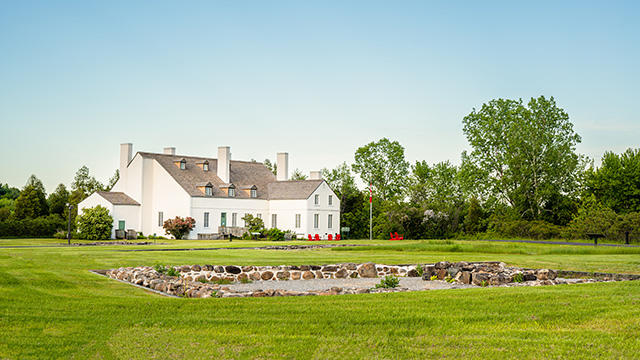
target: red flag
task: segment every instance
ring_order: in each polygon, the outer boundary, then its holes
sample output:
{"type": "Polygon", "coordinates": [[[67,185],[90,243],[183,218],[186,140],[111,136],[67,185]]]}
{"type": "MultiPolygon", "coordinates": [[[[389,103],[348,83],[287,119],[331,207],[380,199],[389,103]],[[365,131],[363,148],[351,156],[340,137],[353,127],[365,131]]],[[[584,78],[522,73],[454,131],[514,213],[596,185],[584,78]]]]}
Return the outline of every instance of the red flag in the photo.
{"type": "Polygon", "coordinates": [[[372,187],[372,183],[370,183],[370,203],[372,203],[372,193],[373,195],[372,187]]]}

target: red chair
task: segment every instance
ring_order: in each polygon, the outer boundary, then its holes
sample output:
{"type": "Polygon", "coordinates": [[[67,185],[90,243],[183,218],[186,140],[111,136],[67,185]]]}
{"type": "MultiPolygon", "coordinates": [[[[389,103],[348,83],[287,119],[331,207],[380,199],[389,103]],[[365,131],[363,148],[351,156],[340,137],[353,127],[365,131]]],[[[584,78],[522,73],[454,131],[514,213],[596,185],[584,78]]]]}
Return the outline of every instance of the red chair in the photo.
{"type": "Polygon", "coordinates": [[[312,235],[310,234],[308,234],[308,241],[313,241],[312,235]]]}
{"type": "Polygon", "coordinates": [[[390,232],[390,241],[397,240],[394,236],[393,233],[390,232]]]}
{"type": "Polygon", "coordinates": [[[398,235],[397,231],[396,233],[395,231],[395,240],[402,240],[404,239],[402,235],[398,235]]]}
{"type": "Polygon", "coordinates": [[[314,236],[315,241],[320,241],[320,239],[319,234],[315,234],[315,238],[314,236]]]}
{"type": "Polygon", "coordinates": [[[336,241],[340,241],[341,239],[341,235],[340,234],[336,234],[336,241]]]}
{"type": "Polygon", "coordinates": [[[332,241],[333,240],[333,236],[334,235],[330,234],[328,236],[328,241],[332,241]]]}

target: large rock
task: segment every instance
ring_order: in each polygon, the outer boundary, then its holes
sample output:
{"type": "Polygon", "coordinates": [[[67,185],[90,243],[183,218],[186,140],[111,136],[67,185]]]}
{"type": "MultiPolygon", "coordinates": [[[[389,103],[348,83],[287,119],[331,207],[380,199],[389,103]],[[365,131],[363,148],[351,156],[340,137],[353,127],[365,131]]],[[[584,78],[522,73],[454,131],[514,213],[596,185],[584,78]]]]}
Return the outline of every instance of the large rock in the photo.
{"type": "Polygon", "coordinates": [[[454,278],[461,270],[461,268],[454,266],[451,267],[447,269],[447,273],[450,277],[454,278]]]}
{"type": "Polygon", "coordinates": [[[248,273],[254,270],[254,267],[252,266],[243,266],[242,268],[242,272],[248,273]]]}
{"type": "Polygon", "coordinates": [[[261,274],[259,272],[255,271],[249,274],[249,278],[254,281],[260,280],[261,278],[261,274]]]}
{"type": "Polygon", "coordinates": [[[294,270],[290,272],[291,274],[291,279],[294,280],[299,280],[301,277],[301,272],[296,270],[294,270]]]}
{"type": "Polygon", "coordinates": [[[472,277],[472,273],[468,271],[461,271],[457,274],[455,279],[459,282],[463,284],[470,284],[471,282],[472,277]]]}
{"type": "Polygon", "coordinates": [[[329,266],[324,266],[322,269],[323,272],[336,272],[338,270],[337,266],[333,265],[327,265],[329,266]]]}
{"type": "Polygon", "coordinates": [[[290,279],[290,272],[288,271],[279,271],[278,273],[277,271],[276,277],[280,280],[286,280],[290,279]]]}
{"type": "Polygon", "coordinates": [[[240,274],[242,271],[240,267],[231,265],[232,266],[226,266],[225,269],[227,273],[232,274],[240,274]]]}
{"type": "Polygon", "coordinates": [[[536,271],[536,275],[538,280],[554,280],[557,276],[557,272],[553,270],[547,269],[540,269],[536,271]]]}
{"type": "Polygon", "coordinates": [[[357,265],[354,263],[345,263],[344,266],[347,270],[355,270],[357,269],[357,265]]]}
{"type": "Polygon", "coordinates": [[[444,280],[447,276],[447,271],[444,269],[439,269],[438,268],[437,273],[438,280],[444,280]]]}
{"type": "Polygon", "coordinates": [[[475,285],[481,286],[485,286],[489,284],[489,279],[490,281],[491,274],[483,272],[475,272],[477,273],[472,273],[472,283],[475,285]]]}
{"type": "Polygon", "coordinates": [[[442,261],[435,264],[435,269],[446,269],[450,267],[450,262],[446,261],[442,261]]]}
{"type": "Polygon", "coordinates": [[[306,280],[314,279],[315,277],[314,273],[310,271],[305,271],[302,273],[302,277],[305,281],[306,280]]]}
{"type": "Polygon", "coordinates": [[[431,280],[431,278],[434,274],[435,276],[435,266],[433,265],[426,265],[424,266],[423,267],[423,274],[422,279],[425,280],[431,280]]]}
{"type": "Polygon", "coordinates": [[[211,265],[204,265],[203,267],[202,265],[202,270],[205,271],[213,271],[214,269],[215,268],[211,265]]]}
{"type": "Polygon", "coordinates": [[[377,270],[375,264],[371,262],[369,262],[361,265],[357,270],[361,278],[376,278],[377,276],[377,270]]]}
{"type": "Polygon", "coordinates": [[[214,271],[217,273],[224,273],[225,271],[224,267],[223,267],[219,265],[218,265],[214,267],[214,271]]]}
{"type": "Polygon", "coordinates": [[[196,264],[196,265],[191,266],[191,270],[195,272],[197,272],[201,271],[201,266],[196,264]]]}
{"type": "Polygon", "coordinates": [[[418,270],[416,269],[412,269],[408,271],[406,275],[408,277],[418,277],[419,275],[418,270]]]}
{"type": "Polygon", "coordinates": [[[263,280],[269,280],[273,278],[274,273],[270,271],[266,271],[262,273],[261,278],[263,280]]]}
{"type": "Polygon", "coordinates": [[[343,268],[342,268],[336,272],[334,276],[339,279],[346,278],[347,278],[348,274],[347,270],[343,268]]]}

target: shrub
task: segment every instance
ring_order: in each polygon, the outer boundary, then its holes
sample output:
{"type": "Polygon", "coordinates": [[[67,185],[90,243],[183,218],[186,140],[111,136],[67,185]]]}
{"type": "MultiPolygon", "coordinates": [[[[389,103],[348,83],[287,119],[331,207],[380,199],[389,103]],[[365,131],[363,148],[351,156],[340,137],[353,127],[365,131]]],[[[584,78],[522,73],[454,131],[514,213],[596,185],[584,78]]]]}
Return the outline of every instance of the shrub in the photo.
{"type": "Polygon", "coordinates": [[[285,232],[279,229],[275,228],[270,228],[272,229],[267,230],[266,234],[268,239],[272,241],[284,241],[284,236],[285,232]]]}
{"type": "Polygon", "coordinates": [[[396,276],[388,275],[390,276],[386,276],[382,279],[381,280],[380,284],[376,284],[374,288],[394,288],[398,286],[400,281],[399,278],[395,277],[396,276]]]}
{"type": "Polygon", "coordinates": [[[169,219],[164,222],[163,227],[167,235],[172,235],[176,239],[181,239],[191,231],[195,225],[195,219],[188,217],[183,219],[183,218],[177,216],[173,219],[169,219]]]}
{"type": "Polygon", "coordinates": [[[174,277],[180,277],[180,272],[175,268],[171,266],[169,266],[167,271],[166,274],[166,275],[174,277]]]}
{"type": "Polygon", "coordinates": [[[4,221],[0,221],[0,236],[5,237],[51,237],[59,230],[64,231],[66,237],[67,222],[58,215],[51,215],[32,219],[24,219],[20,220],[12,219],[8,219],[4,221]]]}
{"type": "Polygon", "coordinates": [[[94,207],[82,209],[82,214],[76,217],[76,221],[78,229],[87,240],[96,240],[111,239],[111,232],[113,225],[113,218],[109,214],[109,210],[106,208],[99,205],[94,207]]]}
{"type": "Polygon", "coordinates": [[[514,282],[521,283],[524,281],[524,277],[522,273],[517,273],[514,277],[514,282]]]}

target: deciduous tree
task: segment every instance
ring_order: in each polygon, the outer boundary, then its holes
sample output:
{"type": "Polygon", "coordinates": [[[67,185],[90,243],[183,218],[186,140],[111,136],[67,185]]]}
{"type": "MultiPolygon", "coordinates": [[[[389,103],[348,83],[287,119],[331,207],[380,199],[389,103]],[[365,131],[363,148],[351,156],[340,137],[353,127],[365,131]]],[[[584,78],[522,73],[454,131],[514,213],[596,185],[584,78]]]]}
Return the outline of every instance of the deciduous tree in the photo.
{"type": "Polygon", "coordinates": [[[409,171],[409,163],[405,161],[404,152],[404,148],[396,141],[391,141],[387,138],[383,138],[377,142],[372,142],[364,146],[357,149],[355,155],[355,162],[352,166],[353,170],[357,173],[366,184],[372,183],[375,194],[385,200],[389,200],[398,199],[402,195],[406,182],[409,171]]]}
{"type": "Polygon", "coordinates": [[[190,217],[182,218],[177,216],[173,219],[169,219],[164,222],[163,227],[167,235],[172,235],[176,239],[181,239],[192,230],[195,225],[195,219],[190,217]]]}
{"type": "Polygon", "coordinates": [[[554,98],[547,99],[543,96],[536,99],[532,98],[526,106],[519,100],[493,100],[483,105],[480,110],[474,110],[463,119],[464,133],[473,149],[468,158],[479,168],[485,170],[488,176],[477,180],[484,183],[501,200],[509,203],[511,207],[523,219],[540,219],[545,209],[545,204],[554,196],[571,194],[576,191],[578,179],[584,167],[583,158],[576,153],[576,146],[581,140],[580,136],[573,131],[573,126],[567,113],[556,105],[554,98]]]}
{"type": "Polygon", "coordinates": [[[599,201],[616,212],[622,214],[633,212],[640,212],[640,149],[629,149],[620,155],[610,152],[606,152],[602,158],[602,162],[600,167],[594,169],[593,167],[586,172],[586,185],[587,193],[594,194],[599,201]]]}
{"type": "Polygon", "coordinates": [[[99,240],[110,239],[113,226],[113,219],[107,208],[98,205],[94,207],[82,209],[82,213],[76,217],[77,228],[85,239],[92,240],[99,240]]]}
{"type": "Polygon", "coordinates": [[[15,210],[14,214],[17,219],[30,219],[48,215],[48,205],[46,199],[46,192],[42,183],[35,175],[31,175],[25,186],[22,190],[19,197],[15,200],[15,210]]]}

